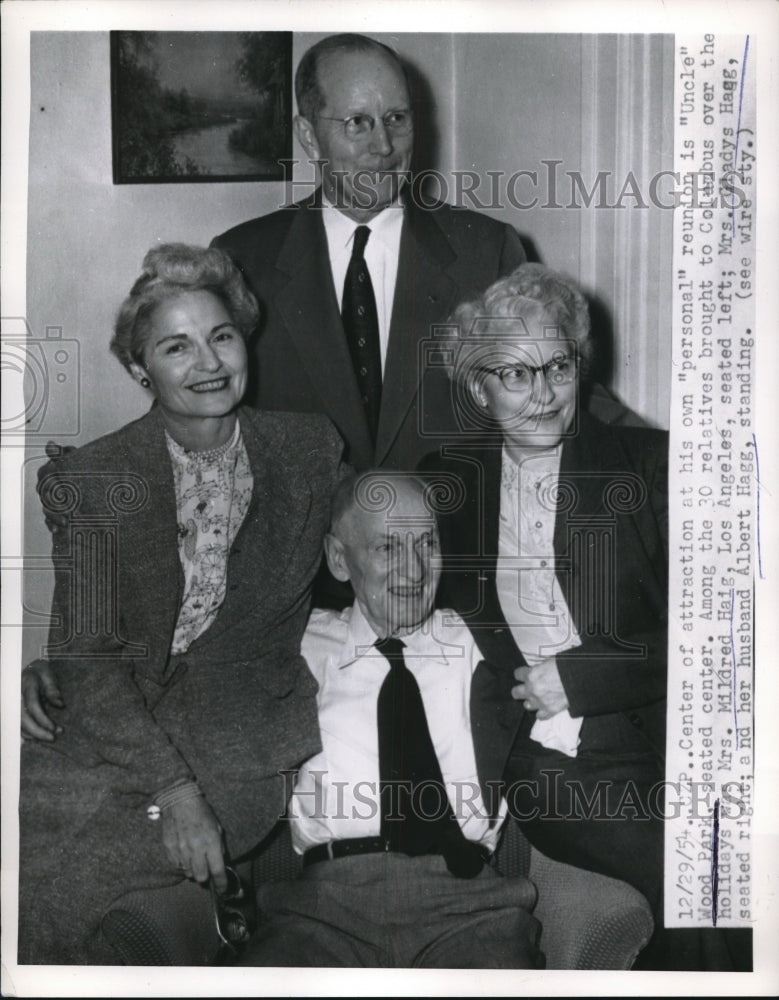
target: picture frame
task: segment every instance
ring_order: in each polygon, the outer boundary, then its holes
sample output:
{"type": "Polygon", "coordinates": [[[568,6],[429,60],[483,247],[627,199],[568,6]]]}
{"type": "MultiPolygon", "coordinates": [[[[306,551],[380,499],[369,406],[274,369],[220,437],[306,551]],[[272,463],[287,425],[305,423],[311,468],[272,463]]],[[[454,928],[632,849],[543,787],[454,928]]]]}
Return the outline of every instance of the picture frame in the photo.
{"type": "Polygon", "coordinates": [[[275,181],[285,179],[283,160],[291,158],[292,136],[292,31],[247,32],[213,31],[110,31],[113,182],[121,184],[275,181]]]}

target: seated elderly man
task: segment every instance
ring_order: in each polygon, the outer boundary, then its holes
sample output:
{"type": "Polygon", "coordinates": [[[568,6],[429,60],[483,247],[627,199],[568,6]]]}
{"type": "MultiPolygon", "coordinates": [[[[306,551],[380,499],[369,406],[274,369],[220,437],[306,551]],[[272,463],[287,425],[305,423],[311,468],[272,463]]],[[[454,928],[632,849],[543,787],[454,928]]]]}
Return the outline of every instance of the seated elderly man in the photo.
{"type": "MultiPolygon", "coordinates": [[[[242,959],[242,965],[359,967],[536,968],[544,964],[537,947],[540,925],[531,915],[537,892],[528,879],[503,877],[490,864],[508,808],[500,793],[502,773],[520,720],[521,704],[511,698],[512,672],[482,659],[468,629],[455,613],[432,609],[440,574],[438,532],[423,483],[409,473],[373,472],[343,481],[334,498],[330,533],[324,538],[327,561],[335,579],[352,581],[355,604],[342,612],[313,610],[301,649],[319,685],[317,700],[323,750],[304,764],[296,779],[288,813],[294,847],[303,857],[303,874],[298,880],[263,884],[257,895],[262,924],[242,959]]],[[[26,736],[55,739],[55,727],[44,711],[46,701],[59,700],[56,683],[42,660],[25,672],[23,723],[26,736]]]]}
{"type": "Polygon", "coordinates": [[[519,716],[508,697],[511,677],[483,660],[462,621],[451,613],[431,610],[439,577],[437,528],[419,480],[403,474],[372,473],[341,485],[325,546],[329,567],[336,578],[351,581],[357,599],[344,612],[313,611],[301,649],[319,684],[318,705],[323,751],[304,764],[297,778],[289,810],[293,844],[305,863],[301,878],[293,882],[269,882],[260,888],[258,903],[265,920],[243,960],[243,965],[300,966],[531,968],[539,966],[538,923],[530,914],[537,893],[528,879],[503,877],[489,864],[507,811],[497,789],[519,716]],[[496,720],[496,705],[507,713],[496,720]]]}

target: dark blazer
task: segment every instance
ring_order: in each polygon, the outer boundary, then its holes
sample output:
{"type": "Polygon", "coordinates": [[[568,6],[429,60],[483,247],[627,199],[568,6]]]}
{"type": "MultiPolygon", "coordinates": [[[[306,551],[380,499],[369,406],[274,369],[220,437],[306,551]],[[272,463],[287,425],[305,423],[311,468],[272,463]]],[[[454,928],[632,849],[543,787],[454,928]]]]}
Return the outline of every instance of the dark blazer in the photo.
{"type": "MultiPolygon", "coordinates": [[[[559,501],[554,538],[557,577],[583,644],[556,657],[572,715],[583,715],[581,748],[613,751],[650,745],[657,753],[664,753],[667,611],[667,434],[648,428],[609,427],[582,413],[577,433],[564,440],[561,459],[559,501]]],[[[445,566],[438,604],[452,607],[464,616],[484,654],[491,661],[510,665],[511,670],[525,662],[511,635],[499,604],[495,579],[497,562],[501,456],[501,440],[497,437],[490,442],[463,443],[427,457],[421,468],[444,479],[447,490],[460,491],[458,509],[439,517],[445,566]]]]}
{"type": "MultiPolygon", "coordinates": [[[[515,682],[513,678],[513,663],[506,657],[502,655],[494,659],[484,659],[478,664],[471,681],[470,700],[470,716],[474,750],[480,787],[486,810],[492,821],[497,817],[503,791],[503,779],[508,759],[524,714],[522,703],[506,696],[515,682]]],[[[484,652],[484,646],[479,642],[480,651],[484,652]]]]}
{"type": "Polygon", "coordinates": [[[340,291],[334,289],[318,192],[308,200],[237,226],[212,241],[233,256],[258,298],[264,314],[257,343],[258,370],[247,400],[260,408],[328,414],[347,444],[347,460],[360,469],[378,465],[392,468],[413,469],[424,454],[458,429],[453,416],[450,386],[435,350],[428,347],[436,324],[443,322],[461,300],[481,294],[490,284],[526,260],[515,230],[482,214],[441,204],[424,209],[410,201],[405,210],[376,445],[374,452],[340,318],[340,291]]]}
{"type": "Polygon", "coordinates": [[[495,665],[492,690],[496,718],[521,717],[504,771],[509,809],[535,847],[549,857],[630,882],[646,896],[657,915],[661,912],[663,825],[656,811],[664,770],[667,603],[667,434],[651,429],[607,426],[581,413],[577,433],[563,440],[554,539],[557,578],[581,640],[581,646],[555,655],[572,714],[583,716],[576,758],[545,748],[528,737],[535,717],[510,696],[514,669],[526,662],[515,643],[499,604],[496,585],[502,440],[498,433],[490,441],[464,442],[429,457],[421,464],[441,485],[437,493],[450,512],[439,516],[445,564],[438,603],[455,608],[466,619],[487,661],[495,665]],[[629,821],[639,812],[645,821],[629,821]],[[584,803],[597,803],[593,813],[584,803]]]}

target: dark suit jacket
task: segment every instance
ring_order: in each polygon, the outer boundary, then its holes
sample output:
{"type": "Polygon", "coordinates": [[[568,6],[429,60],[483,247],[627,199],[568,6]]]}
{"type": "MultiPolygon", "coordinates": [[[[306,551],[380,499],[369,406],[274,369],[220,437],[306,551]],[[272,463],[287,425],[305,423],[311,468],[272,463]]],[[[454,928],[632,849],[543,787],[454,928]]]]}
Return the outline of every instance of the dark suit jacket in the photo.
{"type": "Polygon", "coordinates": [[[257,843],[283,809],[276,786],[279,769],[293,767],[319,748],[314,681],[298,651],[309,608],[309,591],[329,519],[329,501],[336,484],[342,443],[331,424],[322,416],[239,411],[243,436],[255,480],[250,505],[228,558],[226,598],[215,620],[181,657],[169,656],[184,580],[178,553],[174,484],[159,409],[153,408],[145,417],[54,462],[41,487],[46,506],[69,511],[70,529],[55,534],[56,581],[49,652],[67,708],[56,715],[64,730],[52,748],[88,768],[103,768],[113,788],[149,798],[178,778],[195,776],[227,832],[229,849],[237,855],[257,843]]]}
{"type": "Polygon", "coordinates": [[[340,317],[341,290],[334,290],[318,191],[311,199],[235,227],[212,241],[233,256],[260,301],[263,314],[257,346],[258,371],[247,401],[266,409],[326,413],[347,442],[347,460],[360,469],[374,466],[413,469],[422,456],[457,429],[452,410],[451,391],[445,372],[425,348],[435,324],[443,322],[460,301],[477,295],[526,259],[515,230],[482,214],[441,204],[425,210],[409,202],[405,211],[376,446],[373,450],[340,317]]]}
{"type": "MultiPolygon", "coordinates": [[[[504,655],[494,659],[484,659],[478,665],[472,678],[470,696],[470,718],[477,771],[484,804],[491,819],[496,819],[500,804],[506,765],[524,713],[522,703],[506,696],[515,682],[513,676],[513,662],[504,655]]],[[[484,646],[478,642],[480,650],[484,653],[484,646]]]]}
{"type": "MultiPolygon", "coordinates": [[[[664,753],[667,610],[667,434],[647,428],[608,427],[582,413],[578,433],[564,440],[560,472],[560,501],[556,517],[554,540],[557,577],[583,644],[556,657],[572,715],[582,715],[581,748],[608,752],[651,747],[658,753],[664,753]]],[[[460,489],[462,501],[454,512],[439,517],[445,566],[438,604],[455,608],[471,627],[483,653],[491,661],[515,667],[525,664],[499,606],[495,577],[498,547],[501,443],[497,437],[491,443],[464,444],[445,449],[444,458],[434,453],[423,462],[422,469],[444,478],[448,489],[460,489]]]]}

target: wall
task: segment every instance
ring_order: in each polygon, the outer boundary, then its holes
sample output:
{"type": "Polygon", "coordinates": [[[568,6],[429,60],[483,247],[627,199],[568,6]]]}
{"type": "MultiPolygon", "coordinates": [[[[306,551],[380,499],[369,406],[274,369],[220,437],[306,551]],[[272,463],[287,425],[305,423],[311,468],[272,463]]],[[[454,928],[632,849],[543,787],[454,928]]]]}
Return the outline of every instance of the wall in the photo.
{"type": "MultiPolygon", "coordinates": [[[[31,105],[28,235],[28,322],[38,336],[50,325],[60,326],[65,337],[77,337],[81,346],[82,378],[81,421],[83,430],[73,443],[88,441],[141,414],[148,404],[145,395],[124,377],[107,350],[115,310],[139,271],[143,254],[154,242],[177,240],[201,244],[240,221],[272,211],[289,200],[283,182],[112,185],[108,32],[33,33],[31,56],[31,105]]],[[[443,36],[432,71],[427,58],[426,72],[433,92],[449,94],[451,83],[451,38],[443,36]]],[[[433,40],[425,36],[377,36],[398,47],[412,64],[423,63],[433,40]]],[[[303,51],[321,35],[295,34],[293,58],[296,64],[303,51]]],[[[442,105],[438,134],[452,134],[447,104],[442,105]]],[[[301,164],[295,169],[294,182],[302,184],[312,173],[301,164]]],[[[291,194],[301,198],[307,189],[295,186],[291,194]]],[[[303,158],[298,148],[292,155],[303,158]]],[[[452,156],[447,145],[443,155],[452,156]]]]}
{"type": "MultiPolygon", "coordinates": [[[[453,168],[476,171],[482,178],[495,171],[501,174],[498,203],[485,211],[513,225],[522,236],[529,239],[543,262],[577,276],[578,238],[580,219],[575,212],[542,208],[547,200],[547,170],[542,161],[556,158],[568,166],[579,163],[582,127],[578,102],[581,68],[581,38],[577,35],[457,35],[455,42],[457,113],[458,124],[453,168]],[[512,183],[510,179],[522,170],[537,173],[537,182],[526,176],[512,183]],[[521,208],[517,205],[529,205],[538,202],[533,208],[521,208]]],[[[491,186],[485,183],[482,202],[492,202],[491,186]]]]}
{"type": "MultiPolygon", "coordinates": [[[[485,211],[513,224],[544,262],[577,278],[591,297],[593,325],[600,353],[599,377],[636,411],[658,426],[667,427],[670,387],[671,273],[672,211],[654,205],[650,196],[651,180],[662,170],[672,170],[672,129],[666,120],[672,97],[672,41],[670,36],[564,35],[454,35],[456,130],[452,169],[476,171],[483,180],[497,172],[503,178],[497,205],[485,211]],[[589,205],[570,178],[579,174],[588,193],[596,191],[589,205]],[[535,174],[512,183],[508,180],[522,170],[535,174]],[[631,175],[637,185],[619,198],[631,175]],[[599,173],[605,174],[603,188],[595,186],[599,173]]],[[[490,202],[490,185],[484,180],[479,190],[482,202],[490,202]]]]}
{"type": "MultiPolygon", "coordinates": [[[[108,350],[115,310],[139,272],[143,254],[156,242],[178,240],[203,245],[233,224],[264,214],[308,192],[303,183],[314,176],[307,164],[296,166],[290,191],[283,182],[113,185],[112,174],[109,32],[34,32],[31,37],[31,90],[27,262],[27,320],[35,337],[43,337],[50,326],[60,328],[62,338],[78,341],[80,374],[78,407],[80,432],[65,442],[79,445],[110,431],[141,415],[148,407],[148,397],[121,369],[108,350]]],[[[444,95],[435,112],[437,127],[423,136],[420,147],[451,160],[451,138],[452,36],[384,35],[375,36],[398,49],[412,67],[424,68],[427,95],[444,95]]],[[[44,462],[43,447],[28,447],[25,482],[25,553],[29,558],[24,580],[26,621],[45,623],[51,598],[50,537],[43,524],[34,487],[36,470],[44,462]],[[41,556],[42,568],[36,568],[35,556],[41,556]]],[[[25,630],[25,661],[38,655],[46,634],[43,625],[25,630]]],[[[321,34],[295,33],[293,40],[293,65],[317,38],[321,34]]],[[[297,147],[292,155],[302,159],[302,151],[297,147]]]]}
{"type": "MultiPolygon", "coordinates": [[[[439,170],[446,181],[447,200],[458,200],[453,171],[475,170],[481,182],[476,194],[488,213],[512,223],[544,262],[577,276],[601,302],[598,321],[606,340],[612,342],[611,383],[626,401],[656,423],[666,426],[670,291],[670,212],[545,208],[547,160],[560,160],[559,172],[581,170],[589,184],[599,170],[622,171],[635,164],[642,178],[667,162],[671,141],[661,124],[670,78],[667,41],[640,36],[636,40],[572,35],[400,34],[375,36],[395,47],[410,64],[432,116],[418,127],[416,167],[439,170]],[[536,190],[525,180],[515,188],[516,197],[528,203],[538,193],[540,203],[532,210],[512,206],[504,187],[494,201],[481,181],[492,170],[506,177],[520,169],[539,172],[536,190]]],[[[108,32],[40,32],[32,34],[27,319],[36,337],[53,325],[80,344],[80,431],[72,443],[86,442],[142,414],[149,404],[146,395],[124,374],[107,349],[115,310],[137,273],[144,253],[154,242],[176,240],[203,244],[233,224],[269,212],[290,199],[283,183],[259,183],[112,185],[108,32]]],[[[33,489],[35,470],[43,459],[41,448],[28,452],[25,552],[45,557],[51,548],[33,489]]],[[[45,616],[50,600],[50,571],[29,569],[24,582],[28,617],[45,616]]],[[[321,34],[294,35],[293,63],[321,34]]],[[[28,657],[45,638],[43,628],[27,631],[28,657]]],[[[311,174],[299,166],[293,177],[300,182],[311,174]]],[[[478,208],[461,190],[461,202],[478,208]]]]}

